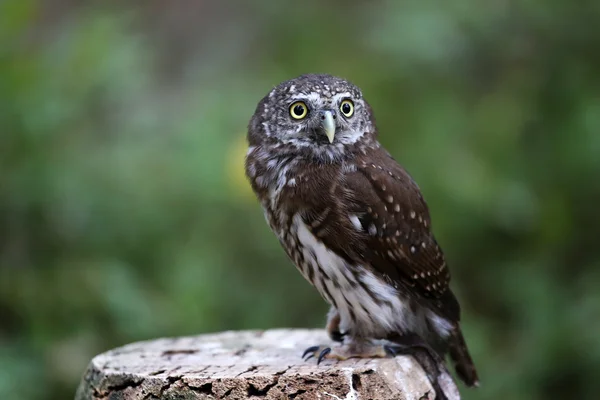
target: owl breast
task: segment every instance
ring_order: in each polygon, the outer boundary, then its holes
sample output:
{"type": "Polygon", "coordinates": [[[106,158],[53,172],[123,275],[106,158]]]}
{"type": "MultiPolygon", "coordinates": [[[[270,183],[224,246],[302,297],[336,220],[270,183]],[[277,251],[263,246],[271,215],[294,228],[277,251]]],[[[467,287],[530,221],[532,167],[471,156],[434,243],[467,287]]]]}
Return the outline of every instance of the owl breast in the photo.
{"type": "Polygon", "coordinates": [[[420,313],[411,310],[410,301],[390,285],[380,279],[367,269],[360,265],[353,265],[327,248],[311,231],[299,213],[292,217],[289,233],[280,239],[290,257],[303,275],[318,291],[324,299],[338,310],[342,319],[341,328],[366,337],[385,337],[388,332],[413,331],[420,325],[420,313]]]}

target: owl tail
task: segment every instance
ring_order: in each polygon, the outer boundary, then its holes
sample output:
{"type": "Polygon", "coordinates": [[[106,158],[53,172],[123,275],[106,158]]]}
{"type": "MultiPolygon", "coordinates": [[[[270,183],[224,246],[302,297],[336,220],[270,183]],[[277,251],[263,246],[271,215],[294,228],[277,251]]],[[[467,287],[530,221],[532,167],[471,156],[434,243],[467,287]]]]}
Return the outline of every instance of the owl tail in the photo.
{"type": "Polygon", "coordinates": [[[460,379],[469,387],[475,387],[479,386],[479,381],[476,370],[460,328],[458,325],[452,333],[449,342],[449,355],[454,364],[456,372],[460,379]]]}

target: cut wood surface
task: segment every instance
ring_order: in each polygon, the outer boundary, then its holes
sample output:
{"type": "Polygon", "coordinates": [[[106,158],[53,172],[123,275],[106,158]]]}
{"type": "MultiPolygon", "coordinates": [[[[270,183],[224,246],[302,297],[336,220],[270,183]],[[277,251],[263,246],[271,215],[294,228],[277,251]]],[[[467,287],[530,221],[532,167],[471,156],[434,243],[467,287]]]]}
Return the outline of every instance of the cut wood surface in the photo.
{"type": "MultiPolygon", "coordinates": [[[[381,359],[353,359],[341,362],[326,360],[317,367],[315,358],[305,362],[301,357],[303,350],[311,345],[331,343],[323,330],[300,330],[280,329],[265,331],[234,331],[190,337],[160,339],[130,344],[97,356],[90,362],[76,394],[76,400],[187,399],[265,399],[312,399],[335,400],[369,399],[422,400],[436,398],[432,388],[421,367],[409,356],[381,359]]],[[[452,382],[452,391],[457,390],[452,382]]]]}

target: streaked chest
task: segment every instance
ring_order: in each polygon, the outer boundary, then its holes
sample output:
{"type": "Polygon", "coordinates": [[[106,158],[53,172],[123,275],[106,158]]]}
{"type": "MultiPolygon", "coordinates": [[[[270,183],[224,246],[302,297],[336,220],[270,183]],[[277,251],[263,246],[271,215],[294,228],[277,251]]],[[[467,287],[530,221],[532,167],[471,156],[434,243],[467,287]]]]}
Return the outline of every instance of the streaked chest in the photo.
{"type": "Polygon", "coordinates": [[[349,329],[359,335],[382,337],[389,331],[407,330],[419,323],[415,320],[419,318],[410,308],[409,302],[392,286],[383,281],[368,268],[364,265],[351,263],[331,250],[313,234],[300,215],[296,214],[292,218],[289,234],[282,238],[288,253],[302,274],[318,291],[325,300],[336,308],[340,314],[342,322],[342,329],[349,329]]]}

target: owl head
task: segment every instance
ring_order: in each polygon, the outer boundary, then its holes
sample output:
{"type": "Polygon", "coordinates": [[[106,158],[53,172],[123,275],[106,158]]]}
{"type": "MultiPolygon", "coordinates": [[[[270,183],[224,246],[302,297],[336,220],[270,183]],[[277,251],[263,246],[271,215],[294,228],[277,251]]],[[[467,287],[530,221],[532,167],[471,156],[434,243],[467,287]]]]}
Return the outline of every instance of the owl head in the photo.
{"type": "Polygon", "coordinates": [[[282,83],[270,91],[259,103],[249,125],[248,137],[250,145],[278,144],[286,147],[313,151],[319,154],[323,153],[332,154],[369,136],[373,136],[375,132],[374,121],[370,107],[363,97],[359,88],[346,80],[330,75],[309,74],[298,77],[282,83]]]}

